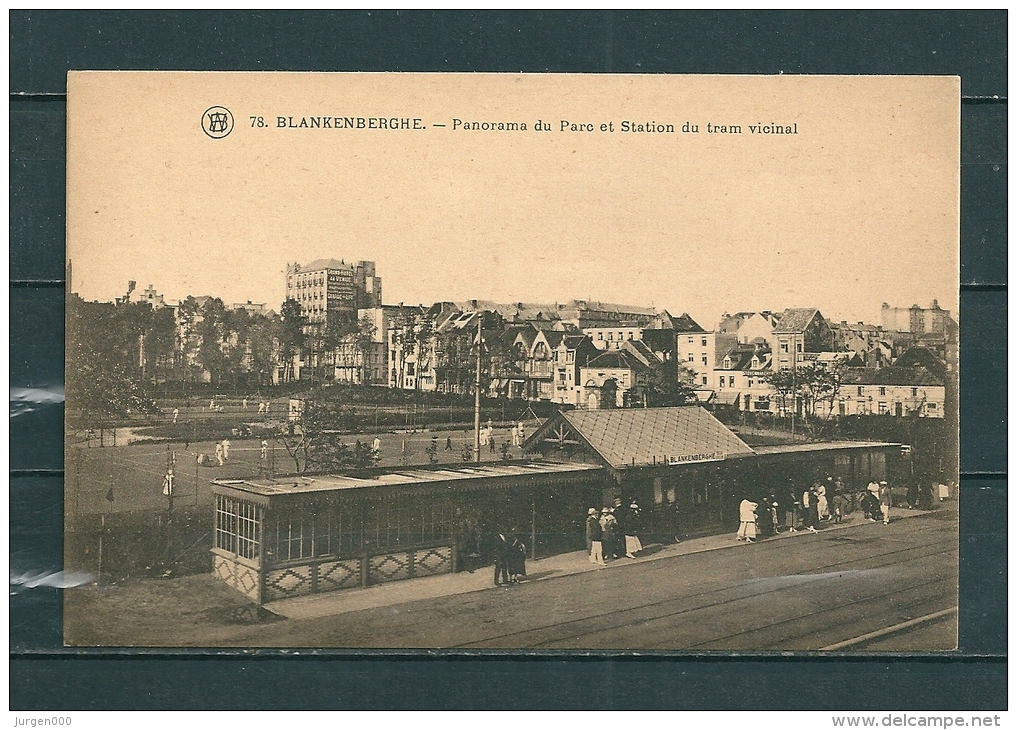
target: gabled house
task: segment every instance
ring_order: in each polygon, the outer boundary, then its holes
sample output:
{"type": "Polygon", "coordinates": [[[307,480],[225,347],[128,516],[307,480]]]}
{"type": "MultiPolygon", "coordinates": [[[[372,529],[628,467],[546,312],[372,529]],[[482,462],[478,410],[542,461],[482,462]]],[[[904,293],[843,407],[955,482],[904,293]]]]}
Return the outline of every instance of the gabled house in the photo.
{"type": "Polygon", "coordinates": [[[772,371],[772,354],[766,344],[736,344],[723,355],[714,371],[714,383],[716,387],[714,402],[720,405],[733,406],[739,410],[770,411],[777,409],[773,397],[773,391],[766,379],[772,371]]]}
{"type": "Polygon", "coordinates": [[[600,353],[588,336],[582,334],[566,333],[561,338],[554,355],[554,389],[553,400],[558,403],[579,406],[582,390],[580,369],[585,366],[600,353]]]}
{"type": "Polygon", "coordinates": [[[816,359],[810,355],[834,350],[834,336],[829,324],[817,308],[791,308],[784,311],[781,315],[778,323],[773,330],[775,366],[778,371],[801,366],[804,362],[816,359]]]}
{"type": "Polygon", "coordinates": [[[628,349],[603,352],[589,361],[585,367],[580,368],[580,379],[583,385],[579,406],[591,410],[626,407],[630,403],[633,391],[648,384],[653,376],[653,367],[645,364],[643,359],[628,349]]]}
{"type": "Polygon", "coordinates": [[[687,314],[683,314],[674,320],[674,327],[676,366],[684,370],[678,372],[679,376],[684,371],[695,387],[708,386],[715,365],[716,353],[716,333],[707,331],[687,314]]]}
{"type": "Polygon", "coordinates": [[[564,336],[562,331],[551,329],[539,329],[534,336],[526,363],[525,373],[527,378],[527,398],[533,400],[553,400],[555,392],[554,382],[556,351],[564,336]]]}

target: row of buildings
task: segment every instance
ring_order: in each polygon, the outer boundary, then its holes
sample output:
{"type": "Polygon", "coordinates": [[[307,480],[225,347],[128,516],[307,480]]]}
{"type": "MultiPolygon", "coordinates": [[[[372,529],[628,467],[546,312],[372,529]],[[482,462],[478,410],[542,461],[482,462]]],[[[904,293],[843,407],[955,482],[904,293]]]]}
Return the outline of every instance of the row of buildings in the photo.
{"type": "MultiPolygon", "coordinates": [[[[549,401],[585,410],[662,405],[660,394],[679,383],[704,404],[779,415],[805,407],[797,397],[775,387],[775,373],[835,372],[835,380],[811,406],[820,415],[888,414],[944,417],[947,383],[957,369],[957,324],[935,301],[928,307],[897,308],[882,304],[880,325],[830,321],[816,308],[725,313],[715,327],[704,327],[687,314],[675,316],[665,310],[576,299],[565,303],[503,303],[481,300],[443,301],[428,305],[383,304],[382,283],[373,261],[320,260],[286,265],[285,297],[299,304],[310,339],[337,318],[358,322],[358,330],[327,346],[306,346],[280,360],[272,379],[314,379],[428,392],[472,393],[476,379],[477,342],[482,341],[482,393],[493,397],[549,401]]],[[[166,304],[151,286],[140,295],[155,306],[166,304]]],[[[264,305],[248,303],[234,306],[272,315],[264,305]]],[[[802,389],[792,376],[789,391],[802,389]]]]}
{"type": "Polygon", "coordinates": [[[482,338],[491,363],[485,366],[482,387],[489,396],[549,401],[584,409],[661,405],[652,399],[663,381],[683,382],[704,403],[781,415],[795,406],[775,393],[771,373],[816,368],[837,374],[837,388],[816,405],[817,415],[893,414],[944,417],[947,375],[955,366],[946,358],[955,345],[947,336],[931,339],[920,333],[873,329],[874,336],[866,342],[851,332],[863,326],[828,322],[817,308],[727,315],[717,327],[709,331],[686,314],[676,317],[668,313],[585,301],[547,307],[474,301],[421,307],[383,307],[361,313],[376,322],[373,348],[368,354],[350,346],[336,359],[335,379],[420,391],[471,392],[479,320],[483,317],[482,338]]]}

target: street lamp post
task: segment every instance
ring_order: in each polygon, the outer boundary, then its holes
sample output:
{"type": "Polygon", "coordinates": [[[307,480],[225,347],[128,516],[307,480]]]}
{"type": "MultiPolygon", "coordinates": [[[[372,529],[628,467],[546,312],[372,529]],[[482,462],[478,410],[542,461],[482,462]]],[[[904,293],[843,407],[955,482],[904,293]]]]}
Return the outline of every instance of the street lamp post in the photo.
{"type": "Polygon", "coordinates": [[[483,315],[478,313],[477,348],[477,355],[475,381],[474,427],[474,452],[475,462],[479,463],[481,459],[480,442],[480,399],[481,377],[481,362],[483,342],[483,335],[482,331],[483,323],[483,315]]]}

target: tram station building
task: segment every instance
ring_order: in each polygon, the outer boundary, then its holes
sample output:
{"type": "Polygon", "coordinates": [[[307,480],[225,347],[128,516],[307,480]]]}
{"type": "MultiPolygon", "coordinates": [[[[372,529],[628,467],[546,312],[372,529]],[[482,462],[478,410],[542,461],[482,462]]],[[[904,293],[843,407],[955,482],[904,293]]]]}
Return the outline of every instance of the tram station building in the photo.
{"type": "Polygon", "coordinates": [[[213,573],[257,603],[285,598],[445,573],[489,563],[493,535],[505,530],[519,533],[534,558],[584,548],[587,508],[613,504],[614,499],[636,500],[648,516],[645,540],[651,542],[670,531],[703,535],[736,529],[739,500],[771,492],[789,495],[826,476],[840,477],[848,488],[859,489],[871,479],[892,479],[901,472],[901,445],[870,442],[841,442],[752,448],[700,406],[561,412],[540,426],[523,445],[526,461],[383,469],[352,475],[303,475],[251,480],[219,480],[213,483],[215,498],[213,573]]]}

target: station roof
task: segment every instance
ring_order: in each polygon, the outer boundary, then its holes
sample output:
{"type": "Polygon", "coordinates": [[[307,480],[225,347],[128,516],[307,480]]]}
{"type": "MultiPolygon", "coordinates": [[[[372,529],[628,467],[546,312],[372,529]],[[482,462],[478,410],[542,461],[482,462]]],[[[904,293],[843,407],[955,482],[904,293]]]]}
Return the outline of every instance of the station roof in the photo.
{"type": "Polygon", "coordinates": [[[269,498],[287,495],[368,490],[383,488],[420,488],[428,486],[447,486],[470,489],[513,485],[532,481],[536,483],[548,477],[591,477],[601,470],[600,466],[592,464],[544,462],[536,463],[482,463],[442,468],[408,468],[389,470],[363,477],[336,475],[299,475],[269,479],[233,480],[215,480],[213,483],[219,492],[240,492],[254,497],[269,498]]]}
{"type": "Polygon", "coordinates": [[[753,447],[756,454],[762,456],[776,454],[813,452],[820,451],[828,451],[844,449],[891,447],[901,447],[899,443],[864,441],[831,441],[825,442],[790,444],[753,447]]]}
{"type": "Polygon", "coordinates": [[[631,409],[614,409],[562,412],[542,425],[524,444],[524,450],[533,450],[541,443],[558,439],[565,441],[571,436],[565,431],[571,431],[594,450],[609,467],[619,469],[710,461],[752,456],[754,451],[735,434],[707,411],[697,405],[665,408],[631,409]]]}

